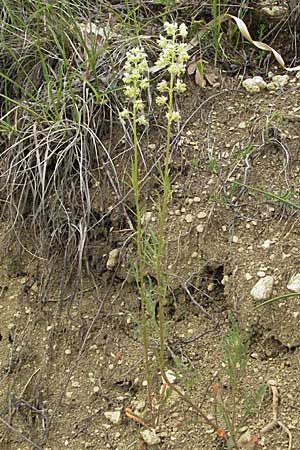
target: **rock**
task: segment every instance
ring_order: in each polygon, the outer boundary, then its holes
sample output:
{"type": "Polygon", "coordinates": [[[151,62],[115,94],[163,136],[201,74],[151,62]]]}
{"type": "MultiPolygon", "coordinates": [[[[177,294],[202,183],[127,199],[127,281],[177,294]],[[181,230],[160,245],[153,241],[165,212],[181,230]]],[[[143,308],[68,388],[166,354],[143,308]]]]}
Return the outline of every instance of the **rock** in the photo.
{"type": "Polygon", "coordinates": [[[111,271],[115,269],[118,264],[121,250],[117,248],[115,249],[114,249],[109,252],[108,259],[106,265],[107,269],[111,271]]]}
{"type": "Polygon", "coordinates": [[[228,275],[224,275],[221,281],[221,283],[224,287],[225,286],[227,285],[229,281],[229,277],[228,275]]]}
{"type": "Polygon", "coordinates": [[[261,270],[257,272],[257,276],[261,278],[264,278],[266,275],[265,271],[261,270]]]}
{"type": "Polygon", "coordinates": [[[199,224],[196,228],[197,233],[202,233],[204,230],[204,226],[201,224],[199,224]]]}
{"type": "Polygon", "coordinates": [[[267,85],[267,89],[270,91],[275,91],[278,89],[278,85],[275,82],[271,81],[273,82],[269,82],[267,85]]]}
{"type": "Polygon", "coordinates": [[[144,399],[140,400],[137,400],[134,404],[134,414],[138,416],[143,418],[145,414],[146,403],[144,399]]]}
{"type": "Polygon", "coordinates": [[[158,435],[156,434],[155,430],[150,429],[146,429],[141,431],[141,436],[144,441],[148,446],[152,446],[160,443],[160,439],[158,435]]]}
{"type": "Polygon", "coordinates": [[[266,250],[269,249],[272,243],[270,240],[265,240],[261,246],[262,248],[266,250]]]}
{"type": "Polygon", "coordinates": [[[267,83],[263,80],[263,78],[259,76],[255,76],[255,77],[244,80],[242,84],[246,91],[252,94],[257,93],[263,90],[267,87],[267,83]]]}
{"type": "Polygon", "coordinates": [[[167,370],[166,372],[166,376],[170,384],[171,384],[175,383],[176,379],[176,375],[174,371],[170,370],[167,370]]]}
{"type": "Polygon", "coordinates": [[[197,218],[202,219],[207,217],[207,213],[204,211],[202,211],[197,214],[197,218]]]}
{"type": "Polygon", "coordinates": [[[185,217],[185,221],[188,223],[192,223],[193,219],[193,215],[191,214],[187,214],[185,217]]]}
{"type": "Polygon", "coordinates": [[[285,74],[286,75],[274,75],[272,78],[273,83],[275,83],[280,89],[289,83],[289,76],[285,74]]]}
{"type": "Polygon", "coordinates": [[[105,417],[112,423],[115,425],[117,425],[121,423],[121,411],[117,410],[118,411],[110,411],[104,412],[105,417]]]}
{"type": "Polygon", "coordinates": [[[266,83],[261,76],[255,76],[251,79],[259,86],[260,90],[262,90],[266,88],[266,83]]]}
{"type": "Polygon", "coordinates": [[[256,300],[267,300],[271,298],[274,282],[274,277],[272,276],[267,276],[260,279],[251,290],[251,296],[256,300]]]}
{"type": "Polygon", "coordinates": [[[286,6],[282,6],[274,5],[272,6],[265,6],[261,8],[261,12],[266,16],[271,19],[279,19],[283,20],[287,15],[288,13],[288,9],[286,6]]]}
{"type": "Polygon", "coordinates": [[[299,292],[300,294],[300,273],[296,273],[298,274],[295,274],[291,277],[289,282],[287,286],[288,289],[293,292],[299,292]]]}

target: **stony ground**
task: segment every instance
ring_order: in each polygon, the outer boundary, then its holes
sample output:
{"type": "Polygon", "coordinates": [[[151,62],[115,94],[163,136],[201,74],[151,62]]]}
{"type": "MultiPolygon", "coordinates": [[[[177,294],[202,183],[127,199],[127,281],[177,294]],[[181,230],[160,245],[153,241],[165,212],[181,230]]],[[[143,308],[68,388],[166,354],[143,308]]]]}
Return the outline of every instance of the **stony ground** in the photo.
{"type": "MultiPolygon", "coordinates": [[[[248,94],[237,79],[219,70],[217,87],[198,88],[190,78],[188,94],[181,100],[186,122],[172,156],[171,171],[173,191],[168,210],[167,224],[169,291],[166,315],[171,322],[167,350],[167,367],[176,373],[178,385],[209,415],[214,415],[212,384],[218,379],[223,385],[225,399],[230,389],[223,365],[224,338],[230,327],[230,318],[233,314],[244,337],[249,339],[248,365],[239,390],[247,394],[273,379],[280,399],[279,420],[284,426],[275,426],[259,436],[259,448],[277,450],[300,449],[299,414],[300,391],[299,386],[300,347],[299,328],[300,298],[292,297],[255,309],[260,302],[249,293],[259,280],[273,277],[272,297],[290,292],[287,287],[292,276],[300,272],[299,195],[299,161],[300,81],[291,73],[287,85],[272,92],[265,90],[256,94],[248,94]],[[246,184],[244,190],[236,181],[246,184]]],[[[123,265],[105,272],[96,286],[85,281],[82,295],[74,300],[71,306],[62,308],[55,290],[45,304],[36,303],[40,282],[38,275],[31,284],[36,268],[29,261],[20,269],[5,250],[5,224],[3,224],[3,249],[1,261],[0,388],[0,412],[13,429],[0,422],[0,448],[7,450],[38,448],[45,450],[113,449],[118,450],[146,448],[139,432],[146,429],[149,414],[145,408],[146,390],[142,350],[137,322],[139,315],[138,295],[127,272],[126,256],[131,246],[125,244],[121,250],[123,265]],[[133,417],[125,413],[127,407],[134,413],[133,417]]],[[[188,405],[173,395],[161,405],[160,418],[155,430],[160,442],[153,448],[181,450],[223,449],[222,442],[188,405]]],[[[241,430],[258,434],[272,420],[273,406],[272,388],[268,388],[241,430]]],[[[161,153],[159,139],[155,134],[149,146],[154,158],[161,153]]],[[[159,373],[154,370],[155,405],[159,404],[158,394],[161,384],[159,373]]],[[[146,208],[150,221],[155,218],[150,192],[146,208]]],[[[107,262],[107,251],[99,249],[99,259],[107,262]]],[[[247,406],[244,397],[239,400],[239,413],[247,406]]],[[[279,69],[271,68],[275,73],[284,74],[279,69]]]]}

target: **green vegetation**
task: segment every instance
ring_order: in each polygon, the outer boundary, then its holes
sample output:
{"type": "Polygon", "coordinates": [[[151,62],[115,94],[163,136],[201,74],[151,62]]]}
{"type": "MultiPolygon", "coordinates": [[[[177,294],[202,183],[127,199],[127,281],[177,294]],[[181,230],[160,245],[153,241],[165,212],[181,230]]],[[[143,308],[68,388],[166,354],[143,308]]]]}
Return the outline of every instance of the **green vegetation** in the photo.
{"type": "MultiPolygon", "coordinates": [[[[180,134],[180,97],[188,88],[183,78],[194,47],[187,44],[187,38],[199,40],[193,59],[202,80],[205,75],[205,57],[213,53],[215,66],[231,52],[221,52],[221,17],[231,2],[215,0],[207,7],[189,7],[174,0],[157,0],[153,2],[125,1],[117,9],[108,1],[85,2],[29,0],[22,2],[3,0],[0,15],[0,114],[1,216],[7,227],[6,232],[14,252],[39,262],[42,282],[38,300],[44,304],[53,287],[59,291],[58,316],[66,304],[69,309],[76,295],[83,290],[85,278],[92,273],[93,285],[98,289],[99,274],[93,272],[88,253],[91,243],[106,243],[100,257],[106,257],[111,248],[131,243],[133,248],[131,267],[140,304],[140,331],[147,388],[148,408],[151,426],[157,425],[163,408],[167,407],[167,399],[174,393],[198,414],[202,420],[224,441],[227,449],[238,448],[241,429],[257,411],[265,390],[263,386],[253,395],[248,395],[245,385],[248,348],[235,321],[231,320],[231,330],[223,340],[224,360],[219,372],[220,381],[213,386],[215,415],[212,419],[202,405],[192,399],[171,379],[166,355],[169,324],[165,316],[169,285],[166,228],[168,208],[172,193],[171,159],[174,137],[180,134]],[[148,155],[145,151],[155,123],[162,146],[161,154],[148,155]],[[144,189],[148,182],[155,186],[150,195],[153,221],[147,222],[144,189]],[[155,377],[159,372],[163,383],[158,394],[155,377]],[[231,388],[226,392],[222,391],[225,380],[231,388]],[[59,279],[51,280],[59,271],[59,279]]],[[[291,192],[280,194],[272,193],[234,180],[230,191],[215,192],[211,199],[231,206],[231,199],[241,187],[263,194],[269,199],[296,209],[300,206],[291,200],[291,192]]],[[[217,156],[211,155],[204,164],[207,171],[221,180],[222,166],[217,156]]],[[[254,144],[241,146],[237,156],[238,162],[254,152],[254,144]]],[[[236,39],[234,46],[229,32],[228,48],[236,56],[240,42],[236,39]]],[[[202,163],[196,157],[188,163],[197,170],[202,163]]],[[[290,294],[269,300],[259,306],[294,295],[290,294]]],[[[242,0],[238,14],[244,15],[245,4],[242,0]]],[[[180,371],[180,359],[173,358],[176,366],[180,371]]],[[[261,35],[266,30],[260,27],[261,35]]]]}

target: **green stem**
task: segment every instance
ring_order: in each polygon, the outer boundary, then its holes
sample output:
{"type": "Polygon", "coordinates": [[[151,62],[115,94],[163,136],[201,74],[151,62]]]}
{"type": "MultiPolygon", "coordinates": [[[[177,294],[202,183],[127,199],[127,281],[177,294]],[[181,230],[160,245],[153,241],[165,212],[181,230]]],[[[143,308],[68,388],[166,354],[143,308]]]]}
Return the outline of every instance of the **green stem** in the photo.
{"type": "Polygon", "coordinates": [[[172,122],[171,117],[173,109],[173,96],[174,76],[172,73],[170,79],[169,91],[168,114],[167,132],[166,143],[166,148],[164,162],[164,167],[161,171],[163,190],[163,197],[159,207],[158,230],[158,246],[156,262],[156,268],[157,286],[159,310],[159,328],[160,350],[160,368],[164,379],[165,377],[165,359],[164,355],[165,347],[164,307],[166,295],[166,284],[162,274],[162,262],[165,246],[164,233],[166,214],[170,191],[169,168],[169,164],[171,141],[171,130],[172,122]]]}
{"type": "Polygon", "coordinates": [[[134,154],[132,166],[132,183],[134,194],[135,207],[136,211],[137,231],[137,237],[136,239],[137,245],[138,272],[137,277],[141,301],[142,336],[145,362],[145,368],[147,384],[147,389],[149,406],[152,414],[153,410],[152,406],[151,385],[150,363],[149,358],[149,342],[146,312],[146,294],[144,278],[145,273],[143,249],[143,241],[142,218],[140,203],[140,194],[138,172],[138,150],[137,127],[137,116],[136,101],[133,101],[133,110],[132,114],[133,122],[133,146],[134,154]]]}
{"type": "Polygon", "coordinates": [[[162,274],[162,260],[165,248],[164,231],[167,208],[170,195],[169,162],[170,157],[172,120],[174,87],[174,75],[171,73],[170,80],[169,91],[168,114],[167,132],[166,143],[166,148],[164,162],[164,167],[161,171],[162,182],[163,186],[163,196],[162,200],[159,204],[158,231],[158,245],[156,259],[156,275],[159,310],[159,315],[158,319],[159,325],[159,334],[160,344],[159,363],[162,377],[167,386],[194,409],[205,422],[216,432],[218,432],[218,427],[215,421],[211,419],[185,394],[175,385],[170,383],[166,374],[164,353],[165,351],[165,338],[164,315],[164,306],[166,295],[166,281],[162,274]]]}

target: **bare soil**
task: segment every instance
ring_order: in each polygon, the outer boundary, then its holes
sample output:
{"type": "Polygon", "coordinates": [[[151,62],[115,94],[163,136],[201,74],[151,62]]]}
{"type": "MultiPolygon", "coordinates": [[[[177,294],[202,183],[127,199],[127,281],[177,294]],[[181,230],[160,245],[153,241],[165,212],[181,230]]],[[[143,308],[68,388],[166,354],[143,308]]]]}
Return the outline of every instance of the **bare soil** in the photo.
{"type": "MultiPolygon", "coordinates": [[[[257,303],[249,293],[262,274],[275,276],[274,296],[287,293],[287,283],[293,274],[299,272],[300,248],[299,213],[296,209],[261,192],[266,191],[281,196],[289,193],[289,201],[300,204],[299,193],[300,156],[299,152],[300,82],[291,73],[289,84],[281,90],[250,95],[237,85],[239,81],[220,71],[220,87],[201,89],[190,83],[189,92],[182,102],[187,122],[173,151],[171,167],[172,195],[169,205],[166,230],[169,291],[165,314],[171,325],[167,342],[167,367],[177,373],[177,382],[207,414],[214,415],[214,404],[211,386],[222,374],[224,338],[230,327],[230,316],[234,315],[244,336],[250,338],[247,371],[242,384],[251,392],[271,379],[277,383],[280,399],[280,420],[290,431],[293,439],[292,450],[300,449],[299,414],[300,390],[299,386],[300,348],[299,326],[300,298],[294,297],[255,310],[257,303]],[[259,190],[243,189],[233,181],[239,181],[259,190]],[[246,155],[252,151],[250,169],[246,170],[246,155]],[[268,249],[263,245],[267,240],[271,241],[268,249]]],[[[145,449],[139,433],[145,427],[124,414],[127,407],[147,422],[149,415],[144,407],[147,398],[142,349],[139,337],[139,299],[126,262],[129,246],[123,245],[121,265],[113,271],[104,271],[95,287],[86,276],[82,294],[69,303],[59,301],[57,291],[42,305],[37,300],[41,279],[31,283],[36,270],[29,262],[20,269],[5,249],[5,224],[3,224],[3,250],[1,260],[0,387],[0,412],[13,429],[0,422],[0,448],[4,450],[23,450],[33,448],[24,435],[44,450],[106,450],[145,449]],[[121,423],[113,424],[103,413],[121,410],[121,423]]],[[[207,450],[223,448],[220,440],[184,401],[171,397],[163,407],[156,431],[162,442],[153,448],[181,450],[207,450]]],[[[256,434],[272,419],[272,394],[268,390],[245,427],[256,434]]],[[[270,450],[284,450],[289,448],[288,434],[279,426],[262,435],[259,448],[270,450]]],[[[149,143],[155,159],[161,152],[158,135],[149,143]]],[[[161,381],[157,368],[153,373],[153,385],[159,393],[161,381]]],[[[155,216],[150,191],[144,208],[155,216]]],[[[108,248],[99,250],[99,259],[106,264],[108,248]]]]}

